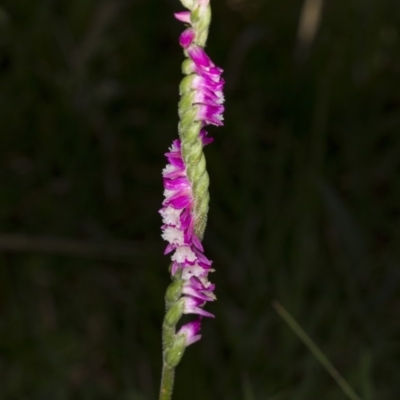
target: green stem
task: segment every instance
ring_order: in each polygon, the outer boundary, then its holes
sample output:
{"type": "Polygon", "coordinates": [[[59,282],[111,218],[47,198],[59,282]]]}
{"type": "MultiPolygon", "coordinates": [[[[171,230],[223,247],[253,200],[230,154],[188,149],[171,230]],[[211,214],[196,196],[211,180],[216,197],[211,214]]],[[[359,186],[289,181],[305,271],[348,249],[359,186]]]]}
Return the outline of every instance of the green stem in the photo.
{"type": "MultiPolygon", "coordinates": [[[[172,396],[174,381],[174,376],[175,368],[169,365],[166,361],[166,350],[170,348],[173,342],[175,331],[175,327],[169,325],[165,317],[162,330],[163,354],[163,362],[161,383],[159,400],[171,400],[172,396]]],[[[172,299],[169,299],[167,294],[166,299],[166,316],[173,303],[172,299]]]]}
{"type": "Polygon", "coordinates": [[[322,352],[308,335],[299,325],[295,320],[283,306],[278,302],[274,301],[272,305],[278,314],[281,316],[294,332],[313,354],[316,358],[336,382],[349,399],[354,400],[362,400],[354,391],[329,360],[322,352]]]}
{"type": "Polygon", "coordinates": [[[165,362],[163,363],[162,376],[160,392],[159,400],[171,400],[172,396],[174,381],[174,376],[175,368],[171,367],[165,362]]]}

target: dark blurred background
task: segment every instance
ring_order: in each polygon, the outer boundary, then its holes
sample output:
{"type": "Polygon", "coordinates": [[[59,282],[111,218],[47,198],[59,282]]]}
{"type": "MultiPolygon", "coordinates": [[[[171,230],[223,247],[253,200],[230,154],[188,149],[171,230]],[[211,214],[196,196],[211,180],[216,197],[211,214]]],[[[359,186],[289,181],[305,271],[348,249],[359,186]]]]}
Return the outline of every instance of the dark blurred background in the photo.
{"type": "MultiPolygon", "coordinates": [[[[271,306],[273,299],[281,302],[308,333],[364,400],[394,400],[400,397],[400,36],[400,2],[396,0],[212,0],[213,18],[208,47],[209,54],[226,72],[226,126],[210,130],[216,141],[205,149],[210,177],[211,207],[205,241],[206,254],[214,261],[218,301],[207,306],[218,318],[203,323],[203,340],[189,348],[177,370],[175,399],[278,400],[342,400],[346,396],[271,306]]],[[[177,134],[177,101],[183,55],[177,39],[183,28],[172,13],[183,9],[178,0],[2,0],[0,14],[0,399],[14,400],[148,400],[157,398],[161,365],[161,326],[164,310],[163,295],[169,282],[168,262],[160,235],[161,171],[166,162],[163,154],[177,134]]]]}

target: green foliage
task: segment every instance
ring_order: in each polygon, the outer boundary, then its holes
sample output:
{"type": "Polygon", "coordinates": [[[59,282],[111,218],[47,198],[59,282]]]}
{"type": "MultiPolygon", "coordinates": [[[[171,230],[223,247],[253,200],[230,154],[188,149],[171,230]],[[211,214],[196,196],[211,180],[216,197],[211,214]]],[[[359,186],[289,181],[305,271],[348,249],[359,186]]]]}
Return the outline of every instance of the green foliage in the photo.
{"type": "MultiPolygon", "coordinates": [[[[211,204],[204,244],[208,256],[214,261],[217,301],[208,307],[218,318],[204,323],[203,339],[188,349],[177,370],[174,399],[268,400],[343,399],[343,393],[271,307],[274,298],[284,305],[364,400],[394,400],[400,392],[399,302],[400,282],[400,82],[400,2],[393,0],[325,1],[319,28],[311,40],[299,40],[299,21],[307,1],[212,0],[213,17],[207,49],[213,59],[224,68],[227,81],[225,127],[214,131],[216,141],[205,149],[210,180],[211,204]]],[[[183,56],[177,41],[181,27],[171,14],[182,9],[178,1],[100,1],[4,0],[0,12],[0,189],[0,232],[22,235],[27,240],[24,253],[20,241],[14,247],[0,234],[0,398],[6,400],[78,399],[149,400],[157,397],[161,366],[161,328],[164,309],[164,293],[169,283],[168,258],[163,256],[159,210],[162,199],[161,170],[165,163],[163,154],[177,134],[177,101],[183,56]],[[37,235],[95,244],[101,249],[118,240],[136,254],[125,258],[84,255],[74,250],[54,251],[50,240],[41,247],[28,246],[37,235]]]]}

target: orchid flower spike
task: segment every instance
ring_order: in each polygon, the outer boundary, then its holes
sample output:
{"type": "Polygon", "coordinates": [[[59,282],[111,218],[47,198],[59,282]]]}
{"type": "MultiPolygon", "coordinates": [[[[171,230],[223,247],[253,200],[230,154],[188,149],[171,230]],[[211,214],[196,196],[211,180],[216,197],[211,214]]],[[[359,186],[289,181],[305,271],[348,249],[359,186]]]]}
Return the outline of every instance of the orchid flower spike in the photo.
{"type": "Polygon", "coordinates": [[[163,171],[164,199],[160,213],[162,217],[162,238],[168,242],[165,253],[171,255],[171,265],[170,270],[173,281],[167,291],[166,298],[167,309],[163,329],[164,352],[163,357],[164,363],[160,399],[168,399],[168,382],[171,375],[168,371],[173,370],[179,362],[186,347],[200,339],[201,322],[203,317],[215,317],[204,309],[205,304],[216,299],[214,293],[215,285],[209,282],[208,275],[212,270],[212,261],[205,256],[202,241],[207,220],[209,197],[208,189],[209,181],[203,147],[213,141],[208,135],[205,129],[210,124],[218,126],[223,125],[224,100],[223,91],[224,81],[221,76],[223,70],[215,65],[204,49],[211,19],[211,14],[209,0],[180,0],[189,11],[177,12],[174,17],[186,25],[185,29],[180,36],[179,41],[186,57],[181,68],[185,76],[180,85],[180,99],[178,112],[180,119],[178,127],[179,139],[174,140],[166,155],[168,162],[163,171]],[[197,317],[176,330],[176,325],[183,314],[193,314],[197,317]]]}

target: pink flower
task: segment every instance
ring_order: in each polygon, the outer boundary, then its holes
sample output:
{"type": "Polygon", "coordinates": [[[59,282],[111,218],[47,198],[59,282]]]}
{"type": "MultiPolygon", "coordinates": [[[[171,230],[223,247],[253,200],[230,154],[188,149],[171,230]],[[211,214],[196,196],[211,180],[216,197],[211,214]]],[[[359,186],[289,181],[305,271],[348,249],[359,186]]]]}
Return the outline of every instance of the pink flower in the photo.
{"type": "Polygon", "coordinates": [[[180,45],[184,48],[186,48],[190,46],[190,45],[193,41],[195,37],[195,33],[193,29],[189,28],[182,32],[179,39],[180,45]]]}
{"type": "Polygon", "coordinates": [[[186,346],[188,346],[201,339],[201,335],[199,334],[201,326],[201,322],[200,318],[198,319],[190,322],[182,326],[180,330],[179,330],[177,334],[180,335],[184,335],[186,339],[186,346]]]}

